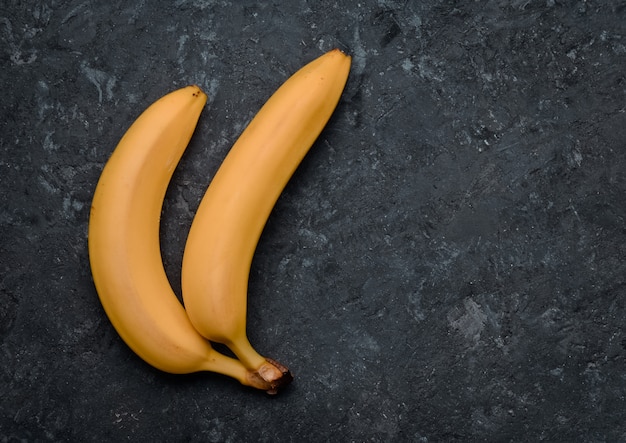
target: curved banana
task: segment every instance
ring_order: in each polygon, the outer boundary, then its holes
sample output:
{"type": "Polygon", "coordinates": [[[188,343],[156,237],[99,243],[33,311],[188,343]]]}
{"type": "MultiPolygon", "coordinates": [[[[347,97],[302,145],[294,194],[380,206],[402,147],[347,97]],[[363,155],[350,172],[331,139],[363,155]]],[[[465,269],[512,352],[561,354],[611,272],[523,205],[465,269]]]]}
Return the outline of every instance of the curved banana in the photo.
{"type": "Polygon", "coordinates": [[[207,98],[197,86],[189,86],[167,94],[145,110],[131,126],[121,140],[104,168],[95,191],[90,214],[88,240],[90,261],[94,283],[105,311],[116,330],[132,350],[148,363],[161,370],[171,373],[187,373],[199,371],[212,371],[233,377],[243,384],[270,391],[273,387],[245,368],[239,361],[219,353],[195,330],[170,285],[163,267],[159,242],[159,226],[161,209],[167,187],[176,166],[189,142],[207,98]]]}
{"type": "Polygon", "coordinates": [[[274,205],[291,176],[328,121],[338,102],[348,77],[351,59],[337,48],[321,56],[299,70],[276,91],[249,124],[229,152],[204,195],[193,221],[185,247],[182,266],[182,289],[184,303],[191,322],[204,337],[227,345],[249,370],[257,372],[264,380],[280,385],[290,382],[292,377],[287,368],[258,354],[247,339],[246,316],[248,281],[252,258],[262,231],[274,205]]]}

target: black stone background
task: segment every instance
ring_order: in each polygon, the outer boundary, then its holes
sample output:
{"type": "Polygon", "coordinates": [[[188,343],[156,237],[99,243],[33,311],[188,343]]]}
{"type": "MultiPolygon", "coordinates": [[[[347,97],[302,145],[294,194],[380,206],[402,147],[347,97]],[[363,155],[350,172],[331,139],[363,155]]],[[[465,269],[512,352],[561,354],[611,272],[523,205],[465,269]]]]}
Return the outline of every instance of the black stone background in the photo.
{"type": "Polygon", "coordinates": [[[626,81],[626,2],[617,0],[351,1],[234,1],[193,0],[125,2],[4,0],[0,14],[1,71],[0,200],[0,441],[133,441],[254,442],[626,441],[626,229],[626,81]],[[290,365],[297,379],[275,399],[213,373],[174,377],[150,368],[124,345],[103,313],[91,280],[86,237],[90,200],[102,167],[127,127],[147,105],[173,89],[195,82],[211,95],[195,135],[170,185],[162,217],[162,246],[167,272],[180,296],[179,270],[186,233],[203,192],[237,135],[271,93],[298,67],[337,45],[353,55],[351,77],[336,113],[279,200],[260,242],[250,275],[249,336],[260,352],[290,365]]]}

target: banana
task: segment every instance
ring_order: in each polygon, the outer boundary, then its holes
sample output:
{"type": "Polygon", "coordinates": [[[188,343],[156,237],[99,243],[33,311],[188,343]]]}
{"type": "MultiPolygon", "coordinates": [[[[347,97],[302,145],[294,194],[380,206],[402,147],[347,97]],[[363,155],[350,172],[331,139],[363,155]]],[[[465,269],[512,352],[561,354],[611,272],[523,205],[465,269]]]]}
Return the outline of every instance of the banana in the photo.
{"type": "Polygon", "coordinates": [[[249,124],[231,149],[210,184],[193,219],[183,255],[182,272],[182,294],[187,313],[193,325],[207,339],[224,344],[230,348],[248,370],[257,373],[266,381],[280,386],[291,381],[292,375],[286,367],[257,353],[248,340],[246,328],[247,292],[250,267],[259,238],[274,205],[291,176],[326,124],[339,101],[349,73],[351,57],[336,49],[322,55],[299,70],[274,93],[249,124]]]}
{"type": "Polygon", "coordinates": [[[211,371],[232,377],[245,385],[272,392],[275,387],[244,367],[239,361],[219,353],[195,330],[170,285],[162,264],[159,240],[160,213],[166,190],[174,170],[191,138],[207,97],[197,86],[189,86],[170,93],[149,106],[130,127],[122,138],[103,170],[94,194],[89,220],[88,241],[89,255],[94,283],[105,311],[120,336],[135,353],[152,366],[166,372],[179,374],[200,371],[211,371]]]}

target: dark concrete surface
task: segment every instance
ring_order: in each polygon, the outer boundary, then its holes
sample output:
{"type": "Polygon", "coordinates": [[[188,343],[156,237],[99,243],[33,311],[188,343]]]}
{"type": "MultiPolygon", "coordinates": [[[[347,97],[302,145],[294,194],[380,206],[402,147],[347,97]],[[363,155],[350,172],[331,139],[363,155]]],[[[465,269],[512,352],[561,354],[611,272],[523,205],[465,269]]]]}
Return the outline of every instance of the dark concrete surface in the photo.
{"type": "Polygon", "coordinates": [[[1,95],[0,106],[0,441],[112,441],[273,442],[626,441],[626,2],[620,0],[350,1],[246,1],[180,0],[168,2],[7,1],[0,12],[1,95]],[[275,399],[215,374],[173,376],[151,369],[122,343],[104,314],[91,281],[86,236],[90,202],[100,171],[125,129],[148,104],[175,88],[195,82],[211,95],[197,131],[168,191],[162,222],[163,254],[173,287],[180,295],[180,264],[186,234],[203,191],[236,137],[269,95],[299,66],[337,45],[354,56],[350,80],[335,115],[281,197],[259,244],[250,281],[249,329],[252,342],[262,352],[289,365],[297,379],[275,399]]]}

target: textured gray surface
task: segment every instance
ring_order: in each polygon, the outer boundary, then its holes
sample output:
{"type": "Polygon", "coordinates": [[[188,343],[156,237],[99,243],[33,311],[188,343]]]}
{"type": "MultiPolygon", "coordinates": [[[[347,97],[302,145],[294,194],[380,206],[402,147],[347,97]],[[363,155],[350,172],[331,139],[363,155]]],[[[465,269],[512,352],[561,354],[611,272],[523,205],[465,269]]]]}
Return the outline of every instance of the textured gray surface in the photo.
{"type": "Polygon", "coordinates": [[[292,1],[276,2],[179,0],[174,2],[6,1],[0,13],[1,100],[0,105],[0,442],[17,441],[557,441],[626,441],[626,202],[626,4],[622,1],[342,1],[292,1]],[[250,282],[249,335],[258,350],[289,365],[297,378],[291,387],[273,399],[217,375],[170,376],[149,368],[121,342],[102,311],[89,275],[86,236],[90,199],[102,167],[129,123],[153,100],[177,87],[197,82],[211,97],[168,193],[162,221],[164,259],[174,288],[180,294],[179,269],[186,233],[202,193],[235,138],[272,91],[299,66],[337,45],[355,57],[348,85],[334,117],[286,189],[270,219],[256,254],[250,282]]]}

